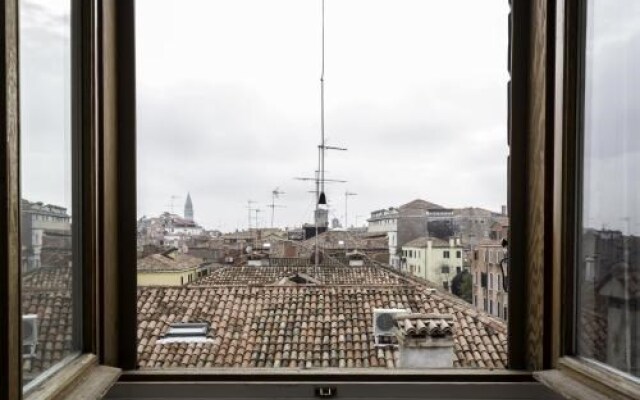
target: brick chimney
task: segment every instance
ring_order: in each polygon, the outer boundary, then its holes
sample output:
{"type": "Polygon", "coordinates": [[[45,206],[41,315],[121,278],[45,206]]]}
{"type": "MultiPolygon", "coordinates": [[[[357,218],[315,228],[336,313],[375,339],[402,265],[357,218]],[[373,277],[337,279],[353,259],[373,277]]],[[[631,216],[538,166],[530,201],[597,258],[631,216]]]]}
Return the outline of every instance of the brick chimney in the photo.
{"type": "Polygon", "coordinates": [[[453,326],[454,322],[453,315],[445,314],[399,314],[394,317],[399,347],[399,368],[453,368],[454,355],[453,326]]]}

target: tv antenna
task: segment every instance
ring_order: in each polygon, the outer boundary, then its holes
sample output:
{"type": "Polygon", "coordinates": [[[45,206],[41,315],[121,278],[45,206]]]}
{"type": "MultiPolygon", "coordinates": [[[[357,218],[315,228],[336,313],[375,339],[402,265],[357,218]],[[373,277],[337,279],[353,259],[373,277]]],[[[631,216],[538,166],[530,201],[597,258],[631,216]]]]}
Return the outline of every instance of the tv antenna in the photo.
{"type": "Polygon", "coordinates": [[[170,213],[173,214],[174,214],[174,204],[175,200],[179,199],[180,197],[176,195],[171,195],[170,198],[170,203],[167,205],[170,209],[170,213]]]}
{"type": "Polygon", "coordinates": [[[345,229],[348,229],[348,198],[351,196],[356,196],[357,194],[358,193],[350,192],[348,190],[344,192],[345,200],[345,229]]]}
{"type": "Polygon", "coordinates": [[[267,207],[271,208],[271,223],[270,225],[272,229],[274,226],[274,220],[275,208],[286,208],[284,207],[286,206],[282,205],[275,204],[275,200],[281,195],[286,193],[285,192],[280,190],[278,186],[271,192],[272,196],[272,201],[270,205],[267,205],[267,207]]]}
{"type": "Polygon", "coordinates": [[[256,202],[252,200],[248,200],[247,202],[248,218],[248,231],[252,230],[251,229],[252,211],[254,210],[252,206],[252,204],[255,204],[256,202]]]}

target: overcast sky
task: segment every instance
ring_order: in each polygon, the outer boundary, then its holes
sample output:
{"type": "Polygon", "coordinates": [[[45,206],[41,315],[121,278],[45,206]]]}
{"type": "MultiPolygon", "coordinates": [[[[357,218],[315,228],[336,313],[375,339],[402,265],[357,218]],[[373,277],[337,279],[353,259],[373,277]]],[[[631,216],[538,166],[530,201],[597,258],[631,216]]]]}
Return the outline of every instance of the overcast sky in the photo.
{"type": "MultiPolygon", "coordinates": [[[[175,194],[175,211],[181,213],[187,191],[192,193],[196,220],[210,228],[228,230],[247,227],[247,199],[257,201],[262,226],[270,225],[270,193],[276,186],[287,193],[277,202],[287,207],[276,210],[276,225],[298,225],[312,220],[313,184],[292,179],[312,175],[317,165],[317,146],[319,142],[320,10],[320,0],[189,0],[178,3],[166,0],[137,0],[138,161],[138,215],[155,215],[168,209],[175,194]]],[[[348,180],[346,184],[326,185],[332,216],[344,219],[344,193],[347,189],[359,195],[349,198],[349,224],[362,223],[371,210],[399,205],[419,197],[451,207],[473,205],[498,210],[506,201],[506,161],[507,5],[505,1],[353,0],[326,0],[326,133],[330,144],[348,147],[348,152],[329,152],[326,163],[327,177],[348,180]]]]}
{"type": "MultiPolygon", "coordinates": [[[[313,176],[317,163],[317,146],[319,142],[320,0],[137,0],[138,215],[155,215],[169,209],[173,195],[175,211],[181,213],[187,192],[192,192],[196,220],[208,228],[231,230],[247,227],[247,200],[252,199],[261,210],[260,226],[270,225],[270,192],[277,187],[286,192],[277,202],[287,208],[276,209],[276,224],[293,226],[312,221],[313,184],[292,179],[313,176]]],[[[463,1],[393,0],[326,0],[326,131],[329,144],[347,147],[347,152],[329,152],[326,163],[327,177],[348,180],[346,184],[326,185],[332,217],[344,218],[344,191],[358,193],[349,199],[349,224],[362,223],[372,210],[400,205],[419,197],[450,207],[476,206],[497,210],[506,202],[506,160],[507,6],[505,0],[463,1]]],[[[70,206],[69,65],[69,0],[22,0],[21,9],[22,188],[24,198],[70,206]]]]}
{"type": "Polygon", "coordinates": [[[20,5],[20,80],[21,177],[22,197],[32,201],[38,201],[70,207],[71,200],[70,129],[70,26],[69,18],[70,0],[21,0],[20,5]]]}
{"type": "MultiPolygon", "coordinates": [[[[262,210],[261,226],[270,223],[266,205],[275,186],[285,191],[276,214],[276,225],[298,225],[311,220],[313,184],[293,180],[297,176],[312,176],[317,164],[319,133],[320,0],[185,0],[179,3],[166,0],[137,0],[138,130],[138,215],[156,215],[169,208],[173,194],[176,213],[181,211],[187,191],[192,194],[197,220],[207,227],[229,230],[247,227],[246,200],[253,199],[262,210]]],[[[334,217],[344,218],[344,190],[359,193],[350,199],[350,224],[363,221],[371,210],[398,205],[419,197],[450,207],[473,205],[496,210],[506,202],[506,81],[507,11],[505,0],[463,1],[393,0],[327,0],[326,126],[329,143],[349,147],[347,153],[330,153],[327,159],[328,176],[350,181],[346,183],[326,186],[334,217]]],[[[590,2],[587,57],[584,224],[640,233],[640,195],[637,172],[640,168],[640,77],[640,2],[624,0],[611,7],[607,1],[590,2]]],[[[69,0],[22,0],[20,4],[21,166],[23,198],[70,206],[70,85],[69,0]]]]}

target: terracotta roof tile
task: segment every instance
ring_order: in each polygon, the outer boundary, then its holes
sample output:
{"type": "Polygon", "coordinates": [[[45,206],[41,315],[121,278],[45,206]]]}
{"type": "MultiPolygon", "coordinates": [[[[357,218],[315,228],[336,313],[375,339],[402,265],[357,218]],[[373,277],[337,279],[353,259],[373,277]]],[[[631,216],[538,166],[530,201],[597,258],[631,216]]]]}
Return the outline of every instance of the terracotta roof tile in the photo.
{"type": "Polygon", "coordinates": [[[506,366],[506,327],[503,322],[485,316],[443,292],[428,290],[427,286],[376,266],[354,267],[328,266],[316,270],[310,267],[253,267],[229,266],[218,269],[209,276],[185,288],[138,287],[138,319],[139,367],[158,368],[176,365],[191,367],[202,365],[210,367],[337,367],[341,368],[364,367],[396,368],[398,351],[391,347],[383,348],[374,346],[372,308],[408,308],[414,313],[452,314],[453,336],[456,344],[454,366],[473,367],[481,366],[502,368],[506,366]],[[164,333],[173,320],[210,322],[209,336],[213,341],[185,347],[184,343],[157,344],[155,339],[164,333]],[[271,283],[296,272],[305,273],[318,280],[320,284],[275,286],[271,283]],[[189,357],[185,358],[183,351],[189,348],[189,357]]]}

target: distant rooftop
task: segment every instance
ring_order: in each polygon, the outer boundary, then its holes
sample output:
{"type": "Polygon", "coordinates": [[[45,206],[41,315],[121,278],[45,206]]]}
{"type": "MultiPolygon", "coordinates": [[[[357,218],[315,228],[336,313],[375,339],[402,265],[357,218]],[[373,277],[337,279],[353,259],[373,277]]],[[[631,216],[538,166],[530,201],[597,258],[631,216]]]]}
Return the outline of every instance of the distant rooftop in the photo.
{"type": "Polygon", "coordinates": [[[203,263],[202,259],[181,253],[174,248],[163,253],[150,255],[138,260],[137,265],[138,271],[147,272],[173,272],[195,268],[199,266],[203,263]]]}
{"type": "MultiPolygon", "coordinates": [[[[428,242],[431,241],[432,243],[432,247],[437,248],[449,248],[450,246],[449,241],[448,241],[434,237],[423,236],[410,241],[401,247],[408,247],[425,248],[428,246],[428,242]]],[[[454,244],[453,248],[454,247],[461,247],[463,246],[454,244]]]]}

